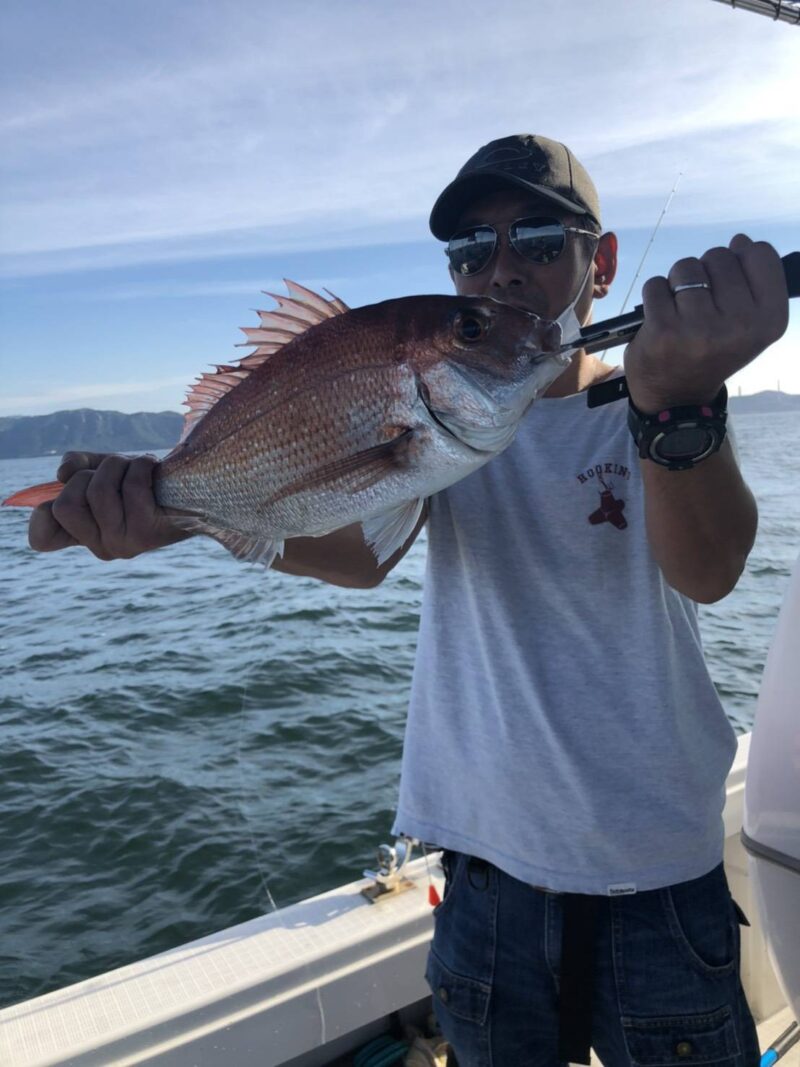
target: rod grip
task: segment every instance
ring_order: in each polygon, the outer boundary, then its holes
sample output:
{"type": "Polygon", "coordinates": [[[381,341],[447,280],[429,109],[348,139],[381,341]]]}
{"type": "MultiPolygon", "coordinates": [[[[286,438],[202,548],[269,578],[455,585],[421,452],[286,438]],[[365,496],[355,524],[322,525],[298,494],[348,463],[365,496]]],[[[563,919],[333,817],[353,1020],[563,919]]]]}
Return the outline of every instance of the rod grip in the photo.
{"type": "MultiPolygon", "coordinates": [[[[585,351],[589,353],[606,349],[630,341],[640,327],[643,316],[643,306],[639,305],[628,315],[586,327],[581,332],[586,337],[585,351]],[[619,328],[615,337],[609,337],[609,330],[615,327],[619,328]]],[[[627,381],[623,376],[589,387],[587,391],[587,406],[591,408],[628,397],[627,381]]],[[[800,296],[800,251],[794,251],[782,257],[782,262],[787,284],[789,298],[800,296]]]]}

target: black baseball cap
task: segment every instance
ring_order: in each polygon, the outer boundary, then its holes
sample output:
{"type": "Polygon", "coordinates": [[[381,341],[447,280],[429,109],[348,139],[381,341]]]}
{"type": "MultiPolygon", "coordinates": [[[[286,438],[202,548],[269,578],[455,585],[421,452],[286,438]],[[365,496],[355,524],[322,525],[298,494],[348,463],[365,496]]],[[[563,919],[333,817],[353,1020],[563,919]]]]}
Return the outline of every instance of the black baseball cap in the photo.
{"type": "Polygon", "coordinates": [[[446,242],[451,237],[461,214],[471,201],[484,194],[509,185],[526,189],[568,211],[589,216],[601,227],[599,198],[594,184],[583,166],[565,145],[540,135],[518,134],[491,141],[471,157],[437,199],[430,217],[430,228],[435,237],[446,242]]]}

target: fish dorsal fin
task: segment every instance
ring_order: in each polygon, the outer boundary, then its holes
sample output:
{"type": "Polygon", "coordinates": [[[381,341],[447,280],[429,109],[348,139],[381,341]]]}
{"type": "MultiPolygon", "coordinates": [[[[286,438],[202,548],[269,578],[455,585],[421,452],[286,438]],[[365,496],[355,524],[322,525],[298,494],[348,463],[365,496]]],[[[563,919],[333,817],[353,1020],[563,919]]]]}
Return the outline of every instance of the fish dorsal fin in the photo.
{"type": "Polygon", "coordinates": [[[278,309],[273,311],[257,311],[261,326],[253,328],[241,328],[248,340],[235,347],[255,347],[254,351],[236,361],[237,365],[223,364],[217,366],[215,371],[202,374],[191,386],[184,405],[190,409],[185,416],[181,438],[181,443],[217,401],[235,387],[268,358],[305,331],[321,322],[350,310],[346,304],[326,289],[330,300],[288,279],[284,280],[290,295],[286,296],[268,293],[278,304],[278,309]]]}

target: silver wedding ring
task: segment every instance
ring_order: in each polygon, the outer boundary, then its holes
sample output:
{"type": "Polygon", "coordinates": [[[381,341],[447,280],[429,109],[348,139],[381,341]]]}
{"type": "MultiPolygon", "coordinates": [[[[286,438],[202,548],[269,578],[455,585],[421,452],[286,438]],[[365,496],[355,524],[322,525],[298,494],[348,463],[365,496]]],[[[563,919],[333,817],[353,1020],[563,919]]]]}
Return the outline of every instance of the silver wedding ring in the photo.
{"type": "Polygon", "coordinates": [[[702,289],[711,290],[711,284],[704,282],[683,284],[672,287],[672,293],[674,295],[683,290],[696,289],[702,289]]]}

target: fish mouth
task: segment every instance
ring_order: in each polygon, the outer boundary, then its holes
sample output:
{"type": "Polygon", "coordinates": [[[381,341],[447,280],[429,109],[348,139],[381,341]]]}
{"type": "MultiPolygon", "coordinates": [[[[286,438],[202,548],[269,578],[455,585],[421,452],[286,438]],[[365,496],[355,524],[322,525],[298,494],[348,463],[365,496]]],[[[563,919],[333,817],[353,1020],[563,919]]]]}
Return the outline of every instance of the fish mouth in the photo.
{"type": "Polygon", "coordinates": [[[563,351],[563,332],[560,324],[556,321],[550,321],[543,334],[541,324],[543,320],[538,319],[525,339],[522,348],[523,352],[530,355],[531,362],[535,364],[555,357],[562,362],[563,351]]]}
{"type": "Polygon", "coordinates": [[[546,313],[535,309],[528,305],[512,301],[502,300],[495,298],[490,298],[506,307],[510,307],[521,312],[534,319],[539,320],[543,320],[547,318],[546,313]]]}
{"type": "Polygon", "coordinates": [[[530,354],[532,363],[537,363],[550,357],[559,356],[559,362],[563,362],[560,358],[563,347],[563,333],[560,323],[555,319],[550,319],[544,314],[533,309],[530,305],[526,306],[518,302],[499,300],[494,297],[490,299],[519,311],[526,315],[532,322],[531,329],[522,344],[522,351],[530,354]],[[547,324],[544,334],[542,332],[542,324],[547,324]],[[543,340],[547,347],[542,348],[543,340]]]}
{"type": "Polygon", "coordinates": [[[537,302],[530,302],[524,303],[518,300],[501,297],[491,296],[486,297],[496,302],[523,312],[538,319],[544,319],[548,318],[546,309],[537,302]]]}

